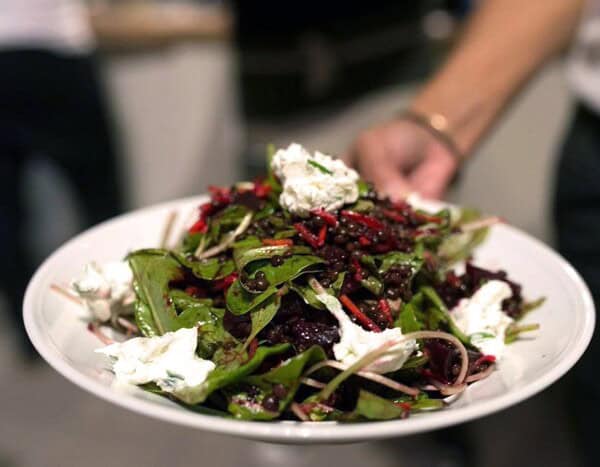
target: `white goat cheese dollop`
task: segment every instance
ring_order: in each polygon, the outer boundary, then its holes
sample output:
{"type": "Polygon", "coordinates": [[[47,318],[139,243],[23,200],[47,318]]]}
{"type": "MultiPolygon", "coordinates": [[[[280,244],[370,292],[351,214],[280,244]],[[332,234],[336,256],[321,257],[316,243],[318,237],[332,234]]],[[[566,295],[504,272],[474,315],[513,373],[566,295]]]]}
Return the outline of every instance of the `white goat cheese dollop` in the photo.
{"type": "MultiPolygon", "coordinates": [[[[318,300],[335,316],[339,323],[340,335],[340,342],[333,346],[334,355],[337,360],[347,365],[351,365],[368,353],[380,347],[387,342],[399,339],[404,336],[399,328],[386,329],[379,333],[365,330],[351,321],[343,309],[338,299],[326,293],[317,294],[318,300]]],[[[383,374],[395,371],[401,368],[416,348],[416,340],[408,339],[389,349],[393,352],[378,359],[363,369],[367,371],[383,374]]]]}
{"type": "Polygon", "coordinates": [[[317,151],[312,156],[307,150],[297,143],[293,143],[286,149],[281,149],[276,152],[271,163],[271,167],[274,173],[281,181],[283,190],[279,200],[281,205],[290,212],[302,216],[307,216],[311,210],[320,208],[330,211],[337,210],[345,204],[355,202],[359,195],[357,183],[359,179],[358,173],[345,165],[343,161],[321,153],[317,151]]]}
{"type": "Polygon", "coordinates": [[[184,328],[155,337],[140,337],[131,339],[121,343],[112,344],[95,351],[108,356],[113,360],[113,370],[118,382],[135,385],[153,382],[166,392],[176,392],[187,388],[196,386],[204,382],[211,371],[215,368],[215,364],[211,361],[199,358],[196,354],[198,332],[196,327],[187,329],[184,328]]]}
{"type": "Polygon", "coordinates": [[[507,283],[499,280],[491,280],[478,289],[473,296],[467,299],[462,299],[455,308],[451,310],[451,314],[456,324],[464,333],[470,337],[471,341],[483,354],[492,355],[499,359],[501,358],[505,347],[504,341],[506,329],[514,320],[502,311],[502,302],[513,294],[507,283]]]}
{"type": "Polygon", "coordinates": [[[118,262],[111,262],[100,265],[94,262],[86,265],[82,276],[72,282],[72,288],[84,302],[87,309],[99,320],[104,322],[109,320],[113,314],[120,315],[129,314],[133,311],[132,306],[135,296],[132,288],[133,274],[127,262],[122,261],[118,262]]]}

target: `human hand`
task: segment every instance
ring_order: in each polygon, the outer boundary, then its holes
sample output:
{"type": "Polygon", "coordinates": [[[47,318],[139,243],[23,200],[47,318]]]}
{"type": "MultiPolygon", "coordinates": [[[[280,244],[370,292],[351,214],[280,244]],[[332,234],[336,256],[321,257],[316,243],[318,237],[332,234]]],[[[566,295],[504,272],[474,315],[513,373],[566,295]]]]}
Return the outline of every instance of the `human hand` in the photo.
{"type": "Polygon", "coordinates": [[[376,126],[362,132],[353,143],[347,157],[348,161],[358,169],[364,179],[373,182],[378,190],[388,195],[393,199],[402,198],[412,192],[417,192],[424,197],[438,199],[444,196],[448,186],[459,166],[459,160],[446,144],[429,131],[416,123],[409,120],[400,118],[376,126]]]}

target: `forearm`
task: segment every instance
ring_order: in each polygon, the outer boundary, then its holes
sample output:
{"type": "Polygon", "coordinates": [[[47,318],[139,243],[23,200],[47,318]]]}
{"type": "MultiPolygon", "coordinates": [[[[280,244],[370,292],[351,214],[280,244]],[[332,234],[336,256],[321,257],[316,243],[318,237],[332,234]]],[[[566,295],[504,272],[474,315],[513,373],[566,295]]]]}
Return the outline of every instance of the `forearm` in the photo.
{"type": "Polygon", "coordinates": [[[178,41],[204,40],[225,40],[229,38],[232,26],[232,19],[227,11],[214,8],[204,8],[193,5],[183,5],[127,4],[123,5],[93,8],[91,11],[90,20],[100,46],[106,48],[122,48],[155,46],[167,44],[178,41]]]}
{"type": "Polygon", "coordinates": [[[440,114],[447,118],[448,130],[460,151],[466,154],[471,152],[513,96],[522,86],[531,74],[568,44],[576,27],[585,0],[484,0],[469,22],[460,42],[443,67],[414,99],[412,106],[414,110],[428,114],[440,114]]]}

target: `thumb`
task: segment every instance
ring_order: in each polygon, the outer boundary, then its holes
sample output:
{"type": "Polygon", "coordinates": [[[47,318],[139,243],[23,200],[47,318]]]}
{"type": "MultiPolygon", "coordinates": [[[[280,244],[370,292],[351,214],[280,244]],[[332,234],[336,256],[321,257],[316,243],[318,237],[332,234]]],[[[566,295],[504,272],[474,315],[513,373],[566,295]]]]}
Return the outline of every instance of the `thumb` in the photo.
{"type": "Polygon", "coordinates": [[[364,151],[359,153],[358,162],[358,166],[362,176],[368,181],[373,182],[377,190],[381,193],[388,196],[393,200],[403,199],[413,191],[411,184],[401,170],[388,156],[384,147],[378,144],[374,144],[369,147],[369,151],[364,151]]]}
{"type": "Polygon", "coordinates": [[[439,199],[443,197],[454,174],[458,167],[458,163],[455,157],[444,148],[433,148],[423,161],[410,175],[409,181],[416,191],[426,198],[439,199]]]}

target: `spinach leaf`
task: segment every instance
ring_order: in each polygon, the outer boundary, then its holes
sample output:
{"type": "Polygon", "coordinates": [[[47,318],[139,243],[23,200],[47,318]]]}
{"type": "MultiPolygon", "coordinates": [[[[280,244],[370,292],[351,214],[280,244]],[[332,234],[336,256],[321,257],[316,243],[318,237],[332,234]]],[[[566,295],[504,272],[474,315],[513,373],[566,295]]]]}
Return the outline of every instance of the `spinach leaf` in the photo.
{"type": "Polygon", "coordinates": [[[247,265],[254,261],[273,258],[275,256],[282,255],[288,251],[290,251],[294,254],[311,254],[311,248],[303,246],[291,246],[293,247],[282,245],[284,246],[263,246],[256,248],[248,249],[236,255],[235,260],[238,270],[242,270],[247,265]]]}
{"type": "Polygon", "coordinates": [[[250,343],[260,332],[265,327],[269,324],[276,314],[279,309],[281,302],[281,297],[279,292],[268,299],[258,308],[251,312],[251,321],[252,327],[251,332],[244,345],[245,349],[250,343]]]}
{"type": "Polygon", "coordinates": [[[232,314],[241,315],[249,312],[276,293],[278,289],[272,286],[258,295],[247,292],[242,286],[239,279],[238,279],[232,283],[232,284],[227,291],[226,296],[226,304],[227,308],[232,314]]]}
{"type": "Polygon", "coordinates": [[[300,377],[306,368],[327,358],[325,353],[320,346],[314,346],[287,360],[279,366],[266,373],[245,378],[243,382],[254,386],[259,389],[259,394],[253,398],[254,402],[249,402],[247,398],[241,397],[238,393],[237,397],[232,397],[227,410],[238,418],[260,420],[270,420],[278,417],[292,401],[300,384],[300,377]],[[265,410],[261,403],[257,404],[256,400],[261,401],[272,394],[274,385],[284,386],[277,388],[286,395],[278,399],[278,411],[265,410]]]}
{"type": "Polygon", "coordinates": [[[170,282],[181,277],[182,273],[180,265],[168,252],[157,250],[139,250],[128,255],[127,259],[133,273],[137,298],[143,305],[136,306],[136,322],[142,323],[142,332],[148,332],[144,335],[161,335],[167,332],[176,330],[180,327],[177,322],[177,315],[174,307],[170,300],[167,300],[170,282]]]}
{"type": "Polygon", "coordinates": [[[206,238],[206,234],[201,232],[189,233],[189,232],[184,235],[180,249],[184,255],[193,254],[196,250],[202,240],[206,238]]]}
{"type": "Polygon", "coordinates": [[[257,295],[249,292],[243,288],[239,278],[233,282],[226,295],[226,301],[227,307],[231,313],[238,315],[245,314],[263,302],[277,291],[277,286],[284,283],[292,280],[306,273],[316,271],[324,261],[322,259],[311,255],[295,255],[284,260],[283,264],[279,266],[274,266],[269,263],[256,265],[259,261],[252,262],[251,266],[250,277],[254,276],[259,271],[263,271],[270,286],[267,290],[257,295]]]}
{"type": "Polygon", "coordinates": [[[204,402],[211,393],[226,386],[236,383],[256,370],[267,357],[280,354],[285,352],[290,349],[290,344],[280,344],[280,345],[269,347],[259,347],[254,355],[248,362],[241,364],[236,360],[230,364],[219,365],[211,372],[203,383],[195,387],[186,388],[174,394],[177,398],[190,405],[193,405],[204,402]]]}
{"type": "Polygon", "coordinates": [[[230,205],[211,219],[209,229],[209,236],[212,243],[219,243],[219,240],[222,234],[239,226],[242,221],[249,211],[249,209],[242,205],[230,205]]]}
{"type": "Polygon", "coordinates": [[[358,400],[355,409],[349,414],[349,418],[352,419],[359,418],[357,419],[380,420],[388,420],[400,418],[405,414],[406,410],[403,408],[397,405],[392,401],[381,397],[364,390],[360,390],[358,400]]]}
{"type": "Polygon", "coordinates": [[[179,254],[174,254],[179,263],[189,269],[197,278],[211,281],[221,279],[229,275],[236,270],[234,262],[230,259],[223,261],[216,257],[199,260],[189,260],[186,256],[179,254]]]}
{"type": "Polygon", "coordinates": [[[138,298],[134,304],[134,316],[136,324],[143,336],[148,337],[153,337],[159,335],[149,306],[142,302],[138,298]]]}

